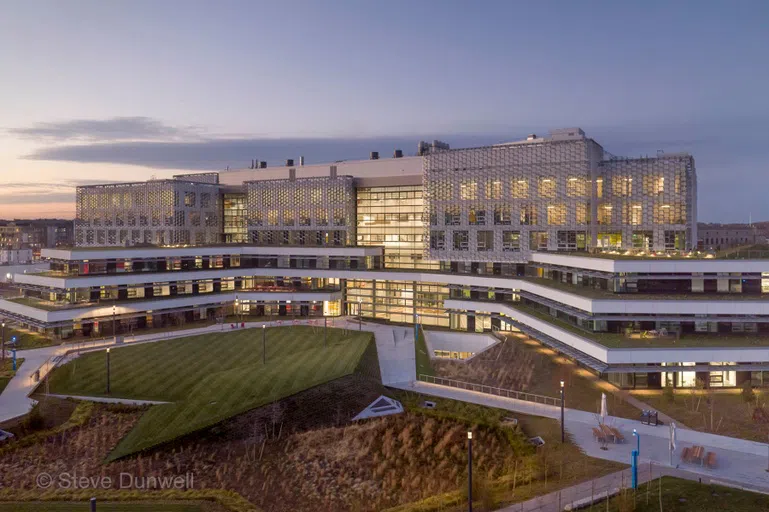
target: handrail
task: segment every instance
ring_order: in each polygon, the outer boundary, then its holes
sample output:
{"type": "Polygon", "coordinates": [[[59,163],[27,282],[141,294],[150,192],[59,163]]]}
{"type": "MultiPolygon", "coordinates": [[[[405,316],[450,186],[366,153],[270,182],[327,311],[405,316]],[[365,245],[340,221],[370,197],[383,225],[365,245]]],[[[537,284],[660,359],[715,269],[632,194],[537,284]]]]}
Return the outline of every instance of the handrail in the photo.
{"type": "Polygon", "coordinates": [[[473,383],[423,374],[419,374],[418,380],[423,382],[473,391],[491,395],[499,396],[548,405],[561,407],[561,399],[553,397],[526,392],[500,388],[486,385],[473,383]]]}

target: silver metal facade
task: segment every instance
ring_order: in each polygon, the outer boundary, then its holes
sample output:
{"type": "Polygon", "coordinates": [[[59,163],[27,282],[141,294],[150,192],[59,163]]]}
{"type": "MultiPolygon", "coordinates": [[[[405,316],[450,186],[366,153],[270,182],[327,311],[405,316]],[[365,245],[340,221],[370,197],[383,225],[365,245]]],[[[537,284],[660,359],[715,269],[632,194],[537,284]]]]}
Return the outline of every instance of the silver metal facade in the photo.
{"type": "Polygon", "coordinates": [[[248,225],[251,242],[266,245],[345,246],[355,244],[356,219],[355,212],[355,192],[354,181],[351,176],[333,176],[323,177],[253,181],[245,182],[247,199],[248,225]]]}
{"type": "Polygon", "coordinates": [[[198,245],[219,243],[221,236],[221,196],[217,185],[176,180],[153,180],[146,182],[102,185],[78,187],[76,193],[75,245],[88,247],[125,246],[144,244],[159,245],[198,245]]]}
{"type": "Polygon", "coordinates": [[[552,138],[495,146],[434,152],[424,156],[425,219],[426,260],[485,262],[526,262],[532,250],[570,251],[597,248],[642,248],[648,250],[689,249],[696,238],[696,180],[693,158],[687,154],[635,159],[604,159],[604,149],[578,129],[554,133],[552,138]]]}

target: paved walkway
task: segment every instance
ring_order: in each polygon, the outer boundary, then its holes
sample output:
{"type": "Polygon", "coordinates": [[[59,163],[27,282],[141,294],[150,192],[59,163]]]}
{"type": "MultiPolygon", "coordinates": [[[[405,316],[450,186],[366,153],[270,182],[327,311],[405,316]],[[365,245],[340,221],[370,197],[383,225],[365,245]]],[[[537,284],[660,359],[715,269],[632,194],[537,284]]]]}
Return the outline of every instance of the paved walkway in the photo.
{"type": "Polygon", "coordinates": [[[144,400],[140,400],[123,398],[98,397],[92,396],[64,395],[60,394],[48,394],[47,396],[64,399],[72,398],[71,399],[103,403],[110,403],[134,405],[155,405],[171,403],[172,402],[144,400]]]}
{"type": "MultiPolygon", "coordinates": [[[[645,426],[638,421],[608,416],[606,422],[619,430],[626,439],[625,443],[609,444],[604,451],[593,438],[592,429],[598,422],[597,414],[566,408],[565,413],[565,427],[572,439],[588,456],[630,464],[630,451],[636,447],[636,441],[633,435],[634,428],[640,436],[640,463],[651,462],[671,468],[678,468],[697,475],[718,480],[730,480],[738,484],[756,489],[769,490],[769,475],[766,471],[769,453],[769,445],[756,442],[684,429],[677,430],[677,449],[670,464],[669,439],[669,426],[645,426]],[[715,452],[718,460],[718,467],[712,470],[700,466],[683,463],[680,458],[683,447],[694,445],[704,446],[706,450],[715,452]]],[[[391,386],[424,394],[495,407],[525,414],[560,419],[560,408],[466,390],[419,382],[397,383],[391,386]]]]}
{"type": "MultiPolygon", "coordinates": [[[[111,347],[154,342],[212,332],[219,332],[232,330],[228,324],[141,335],[126,336],[122,344],[116,345],[112,338],[85,342],[72,343],[35,349],[17,351],[17,357],[26,359],[17,372],[0,395],[0,424],[28,413],[35,401],[29,397],[37,385],[34,375],[39,368],[41,381],[54,366],[52,358],[60,357],[64,360],[68,360],[80,353],[105,349],[111,347]]],[[[403,327],[364,322],[360,325],[348,317],[329,319],[329,326],[373,332],[376,340],[383,384],[389,385],[394,382],[414,380],[416,370],[413,329],[403,327]]],[[[307,324],[308,320],[280,320],[264,322],[247,322],[243,328],[260,328],[264,325],[271,326],[302,324],[307,324]]]]}

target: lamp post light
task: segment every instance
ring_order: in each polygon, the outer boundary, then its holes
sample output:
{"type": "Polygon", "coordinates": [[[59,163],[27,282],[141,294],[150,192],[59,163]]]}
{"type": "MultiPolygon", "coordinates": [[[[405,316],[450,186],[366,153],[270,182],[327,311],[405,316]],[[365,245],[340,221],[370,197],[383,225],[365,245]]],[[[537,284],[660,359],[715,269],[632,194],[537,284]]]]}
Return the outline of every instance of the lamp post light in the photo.
{"type": "Polygon", "coordinates": [[[234,312],[237,319],[237,322],[240,323],[240,315],[239,300],[237,294],[234,302],[235,310],[234,312]]]}
{"type": "Polygon", "coordinates": [[[561,440],[563,444],[565,441],[565,427],[564,423],[565,409],[565,391],[564,382],[562,379],[560,382],[560,389],[561,411],[561,440]]]}
{"type": "Polygon", "coordinates": [[[110,395],[110,348],[106,348],[106,393],[110,395]]]}
{"type": "Polygon", "coordinates": [[[637,441],[637,450],[640,456],[640,435],[637,431],[637,429],[633,429],[633,436],[636,437],[637,441]]]}
{"type": "Polygon", "coordinates": [[[468,447],[468,508],[469,512],[472,512],[472,505],[473,501],[472,492],[472,440],[473,436],[472,431],[467,431],[468,447]]]}
{"type": "Polygon", "coordinates": [[[359,331],[362,331],[362,300],[360,297],[358,300],[358,306],[359,326],[359,331]]]}
{"type": "Polygon", "coordinates": [[[263,324],[263,334],[262,338],[263,344],[263,364],[266,364],[266,326],[267,325],[263,324]]]}

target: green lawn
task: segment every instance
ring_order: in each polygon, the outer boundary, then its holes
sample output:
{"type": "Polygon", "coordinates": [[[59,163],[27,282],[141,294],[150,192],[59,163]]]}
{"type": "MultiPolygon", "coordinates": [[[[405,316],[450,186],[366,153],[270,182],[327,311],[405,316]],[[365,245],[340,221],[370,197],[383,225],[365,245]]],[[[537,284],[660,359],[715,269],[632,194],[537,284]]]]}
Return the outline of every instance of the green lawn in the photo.
{"type": "Polygon", "coordinates": [[[19,350],[45,347],[59,344],[59,342],[46,337],[40,334],[27,331],[18,330],[6,325],[5,330],[6,349],[9,350],[14,347],[19,350]],[[13,345],[8,344],[13,336],[16,336],[17,342],[13,345]]]}
{"type": "Polygon", "coordinates": [[[416,356],[416,369],[417,377],[422,374],[427,375],[436,375],[431,364],[430,354],[428,353],[423,329],[419,327],[418,336],[415,344],[416,356]]]}
{"type": "MultiPolygon", "coordinates": [[[[175,402],[152,407],[109,456],[111,460],[170,441],[180,436],[209,427],[232,416],[352,373],[364,362],[370,365],[372,356],[376,360],[376,350],[371,333],[328,329],[328,347],[324,346],[323,329],[306,326],[275,327],[266,330],[267,364],[262,364],[262,330],[249,329],[201,335],[154,343],[117,348],[111,351],[111,396],[175,402]]],[[[85,355],[57,369],[50,379],[50,390],[54,393],[105,397],[106,370],[105,351],[85,355]]]]}
{"type": "Polygon", "coordinates": [[[663,477],[646,484],[640,485],[635,497],[635,506],[632,490],[611,499],[607,509],[605,504],[595,505],[596,510],[648,512],[657,512],[661,510],[668,512],[688,512],[692,511],[703,512],[748,512],[769,510],[769,495],[762,494],[716,485],[701,484],[697,482],[670,477],[663,477]],[[662,488],[662,503],[660,506],[660,480],[662,488]]]}
{"type": "MultiPolygon", "coordinates": [[[[96,509],[100,512],[202,512],[222,509],[213,509],[210,504],[201,502],[168,502],[164,501],[150,502],[104,502],[98,501],[96,509]]],[[[89,502],[0,502],[0,512],[38,512],[42,510],[49,512],[87,512],[91,509],[89,502]]]]}
{"type": "MultiPolygon", "coordinates": [[[[16,373],[12,370],[12,359],[6,358],[4,362],[0,364],[0,393],[1,393],[16,373]]],[[[17,371],[25,360],[23,358],[17,358],[17,371]]]]}

